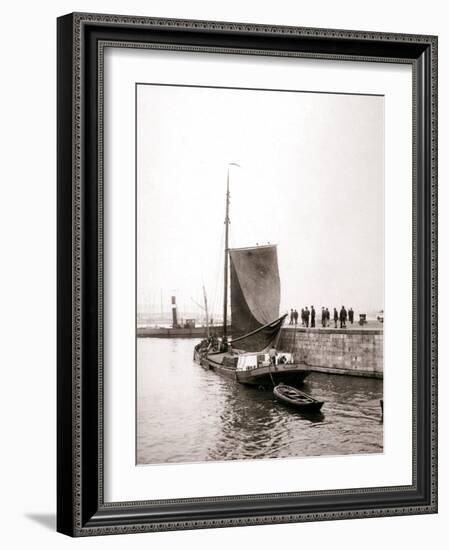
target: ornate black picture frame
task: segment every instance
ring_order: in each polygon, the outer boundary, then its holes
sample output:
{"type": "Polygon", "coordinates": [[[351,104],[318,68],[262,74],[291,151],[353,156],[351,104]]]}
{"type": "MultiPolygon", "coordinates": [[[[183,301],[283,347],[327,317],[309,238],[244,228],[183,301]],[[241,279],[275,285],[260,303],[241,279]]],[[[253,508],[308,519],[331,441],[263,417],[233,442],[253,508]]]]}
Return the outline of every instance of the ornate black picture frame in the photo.
{"type": "Polygon", "coordinates": [[[58,18],[58,228],[58,461],[57,530],[72,536],[79,536],[218,527],[428,513],[437,512],[437,37],[429,36],[196,21],[75,13],[58,18]],[[301,56],[310,58],[405,63],[412,66],[413,80],[413,280],[413,484],[406,486],[220,497],[190,498],[156,501],[149,493],[147,501],[105,503],[103,493],[103,229],[102,122],[103,47],[104,43],[154,45],[168,49],[222,52],[226,54],[301,56]]]}

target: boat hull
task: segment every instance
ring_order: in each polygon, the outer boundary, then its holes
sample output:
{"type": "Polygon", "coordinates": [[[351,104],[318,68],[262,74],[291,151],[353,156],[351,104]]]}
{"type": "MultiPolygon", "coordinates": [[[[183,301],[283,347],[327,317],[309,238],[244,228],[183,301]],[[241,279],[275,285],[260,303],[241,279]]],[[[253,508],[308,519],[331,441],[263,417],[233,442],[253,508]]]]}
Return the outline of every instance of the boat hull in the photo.
{"type": "Polygon", "coordinates": [[[292,364],[275,366],[265,367],[259,367],[249,371],[237,372],[236,375],[237,379],[240,383],[248,385],[265,386],[271,387],[275,384],[285,383],[294,386],[302,384],[310,371],[304,364],[292,364]]]}
{"type": "Polygon", "coordinates": [[[282,383],[294,386],[301,385],[310,372],[310,370],[306,365],[293,363],[274,366],[262,366],[246,371],[240,371],[230,366],[224,365],[224,359],[227,354],[220,354],[202,355],[195,350],[194,355],[194,361],[209,370],[211,370],[227,378],[233,379],[242,384],[256,386],[272,387],[273,383],[278,384],[282,383]]]}

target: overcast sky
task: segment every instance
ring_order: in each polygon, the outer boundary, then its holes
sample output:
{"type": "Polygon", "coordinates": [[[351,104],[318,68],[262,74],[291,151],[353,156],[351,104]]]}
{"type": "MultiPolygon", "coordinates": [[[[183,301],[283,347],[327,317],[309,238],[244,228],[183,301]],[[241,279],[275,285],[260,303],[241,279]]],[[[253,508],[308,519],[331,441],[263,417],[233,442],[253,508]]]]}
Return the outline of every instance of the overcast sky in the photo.
{"type": "Polygon", "coordinates": [[[213,311],[221,313],[223,290],[223,238],[227,163],[239,163],[242,168],[231,168],[230,245],[234,247],[271,243],[277,243],[281,284],[281,311],[313,304],[317,307],[353,307],[357,312],[383,309],[384,288],[384,98],[375,96],[203,88],[155,85],[137,85],[137,293],[138,311],[160,311],[161,291],[165,309],[169,311],[169,296],[177,294],[180,311],[196,309],[190,298],[200,302],[204,283],[213,311]]]}

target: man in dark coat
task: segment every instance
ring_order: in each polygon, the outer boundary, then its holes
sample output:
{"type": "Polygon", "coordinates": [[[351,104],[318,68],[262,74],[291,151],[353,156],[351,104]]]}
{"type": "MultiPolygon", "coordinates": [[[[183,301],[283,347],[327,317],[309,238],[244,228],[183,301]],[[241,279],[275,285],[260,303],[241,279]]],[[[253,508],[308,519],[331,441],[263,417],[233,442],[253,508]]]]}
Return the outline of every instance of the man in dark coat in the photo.
{"type": "Polygon", "coordinates": [[[310,312],[307,306],[306,307],[304,312],[305,318],[305,326],[308,327],[309,327],[309,324],[310,312]]]}
{"type": "Polygon", "coordinates": [[[315,328],[315,322],[316,312],[313,305],[311,307],[311,325],[309,325],[313,328],[315,328]]]}
{"type": "Polygon", "coordinates": [[[326,306],[325,311],[325,325],[326,327],[329,326],[330,322],[330,313],[328,308],[326,306]]]}
{"type": "Polygon", "coordinates": [[[304,328],[305,324],[305,311],[303,307],[301,310],[301,319],[302,325],[304,328]]]}
{"type": "Polygon", "coordinates": [[[334,310],[334,315],[333,313],[334,325],[336,329],[338,325],[338,318],[339,318],[337,309],[335,307],[334,310]]]}
{"type": "Polygon", "coordinates": [[[345,305],[343,305],[340,311],[340,328],[346,328],[347,311],[346,310],[344,306],[345,305]]]}
{"type": "Polygon", "coordinates": [[[326,322],[326,312],[324,307],[322,307],[321,314],[321,324],[324,329],[326,322]]]}
{"type": "Polygon", "coordinates": [[[354,319],[354,312],[352,308],[351,307],[348,311],[348,315],[349,321],[351,324],[352,326],[354,319]]]}

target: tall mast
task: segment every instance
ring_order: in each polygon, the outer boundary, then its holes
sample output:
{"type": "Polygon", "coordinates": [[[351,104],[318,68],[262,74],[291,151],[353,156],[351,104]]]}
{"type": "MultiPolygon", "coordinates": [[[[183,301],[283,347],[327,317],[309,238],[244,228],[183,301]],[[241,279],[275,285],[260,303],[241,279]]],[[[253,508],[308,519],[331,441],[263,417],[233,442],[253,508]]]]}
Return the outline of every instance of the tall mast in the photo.
{"type": "Polygon", "coordinates": [[[206,290],[204,284],[203,286],[204,306],[206,318],[206,334],[208,339],[210,335],[209,325],[209,321],[208,306],[206,290]]]}
{"type": "Polygon", "coordinates": [[[230,221],[229,216],[229,205],[230,201],[229,182],[229,166],[228,164],[227,175],[227,182],[226,201],[225,228],[225,234],[224,267],[224,294],[223,317],[223,337],[227,337],[227,323],[228,281],[228,266],[229,228],[230,221]]]}

